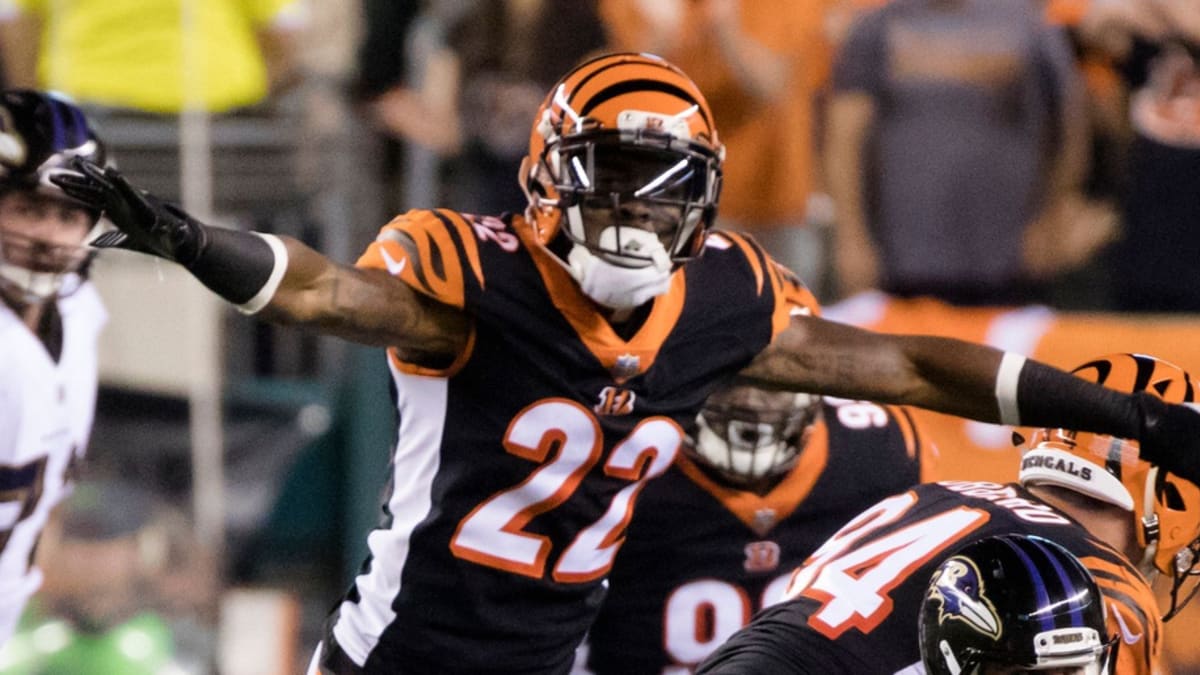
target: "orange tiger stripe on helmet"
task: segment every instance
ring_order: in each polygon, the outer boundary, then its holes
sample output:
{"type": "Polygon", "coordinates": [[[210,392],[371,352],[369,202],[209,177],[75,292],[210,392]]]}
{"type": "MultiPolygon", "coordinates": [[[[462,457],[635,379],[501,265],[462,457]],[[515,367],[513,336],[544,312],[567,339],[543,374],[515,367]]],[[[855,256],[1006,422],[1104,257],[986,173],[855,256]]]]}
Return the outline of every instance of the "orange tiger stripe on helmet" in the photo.
{"type": "MultiPolygon", "coordinates": [[[[1130,511],[1139,545],[1148,557],[1141,564],[1150,565],[1173,579],[1172,602],[1186,599],[1177,595],[1182,581],[1188,574],[1182,571],[1175,556],[1186,549],[1200,550],[1200,487],[1141,459],[1137,442],[1105,435],[1064,429],[1038,429],[1033,434],[1019,470],[1019,480],[1026,485],[1058,485],[1130,511]]],[[[1148,355],[1123,353],[1103,356],[1086,362],[1072,371],[1078,377],[1127,394],[1147,393],[1170,403],[1186,403],[1195,401],[1197,386],[1189,374],[1174,364],[1148,355]]],[[[1196,569],[1196,555],[1190,555],[1187,568],[1196,569]]]]}
{"type": "Polygon", "coordinates": [[[1076,368],[1071,372],[1082,378],[1118,390],[1128,392],[1150,391],[1165,401],[1173,403],[1194,402],[1196,393],[1193,383],[1185,371],[1171,363],[1145,355],[1133,354],[1115,354],[1091,361],[1076,368]]]}
{"type": "MultiPolygon", "coordinates": [[[[590,118],[609,128],[615,128],[618,115],[626,109],[681,113],[694,105],[698,107],[697,114],[688,117],[690,138],[705,141],[714,146],[718,145],[711,111],[705,98],[691,79],[675,66],[656,57],[639,54],[620,54],[598,58],[585,64],[566,77],[563,83],[567,101],[573,109],[585,118],[590,118]]],[[[569,115],[564,119],[563,134],[573,133],[573,120],[569,115]]],[[[551,93],[546,103],[555,104],[555,91],[551,93]]]]}
{"type": "Polygon", "coordinates": [[[655,55],[635,53],[620,53],[599,56],[580,64],[551,88],[535,115],[530,135],[529,153],[522,162],[521,173],[523,186],[530,198],[528,218],[539,243],[546,244],[557,233],[561,214],[555,202],[558,197],[554,188],[541,178],[548,144],[573,134],[591,130],[618,129],[622,114],[631,111],[651,112],[669,117],[679,115],[686,121],[688,140],[706,148],[720,158],[725,152],[719,140],[711,110],[703,94],[692,80],[677,67],[655,55]]]}

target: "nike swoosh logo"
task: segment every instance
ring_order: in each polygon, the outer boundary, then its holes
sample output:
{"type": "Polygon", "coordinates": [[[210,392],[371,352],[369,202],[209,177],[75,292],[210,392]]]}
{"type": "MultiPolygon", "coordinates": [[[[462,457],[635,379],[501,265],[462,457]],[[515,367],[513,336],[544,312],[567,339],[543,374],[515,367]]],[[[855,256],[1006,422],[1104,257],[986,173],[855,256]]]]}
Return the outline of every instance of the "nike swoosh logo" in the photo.
{"type": "Polygon", "coordinates": [[[1128,645],[1133,645],[1139,642],[1143,638],[1143,633],[1134,634],[1130,631],[1123,618],[1121,613],[1110,602],[1110,609],[1113,613],[1116,619],[1121,635],[1122,641],[1128,645]]]}
{"type": "Polygon", "coordinates": [[[387,271],[394,276],[399,276],[406,266],[408,258],[406,257],[398,261],[391,257],[386,248],[381,246],[380,249],[387,271]]]}

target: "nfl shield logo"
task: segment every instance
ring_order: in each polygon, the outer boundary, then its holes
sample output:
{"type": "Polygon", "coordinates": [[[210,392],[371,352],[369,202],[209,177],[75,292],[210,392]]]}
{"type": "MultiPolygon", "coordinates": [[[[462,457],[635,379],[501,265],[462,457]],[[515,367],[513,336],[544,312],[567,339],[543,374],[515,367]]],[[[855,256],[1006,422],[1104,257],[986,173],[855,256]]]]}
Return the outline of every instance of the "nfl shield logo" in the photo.
{"type": "Polygon", "coordinates": [[[633,376],[638,372],[640,365],[640,357],[628,353],[619,356],[611,370],[615,379],[623,380],[633,376]]]}
{"type": "Polygon", "coordinates": [[[764,533],[774,527],[777,521],[777,515],[775,510],[771,508],[761,508],[756,511],[754,515],[754,530],[764,533]]]}

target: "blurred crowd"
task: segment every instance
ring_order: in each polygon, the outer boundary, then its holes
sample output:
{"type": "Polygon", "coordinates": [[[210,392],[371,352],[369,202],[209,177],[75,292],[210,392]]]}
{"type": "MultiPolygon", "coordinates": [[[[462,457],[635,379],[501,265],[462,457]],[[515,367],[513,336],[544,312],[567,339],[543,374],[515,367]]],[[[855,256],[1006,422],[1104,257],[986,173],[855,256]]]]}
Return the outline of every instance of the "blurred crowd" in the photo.
{"type": "Polygon", "coordinates": [[[1047,304],[1066,309],[1108,309],[1133,312],[1195,311],[1197,271],[1188,263],[1200,245],[1196,234],[1197,86],[1198,18],[1187,2],[1059,0],[997,3],[944,0],[795,2],[601,0],[593,2],[376,3],[369,0],[359,93],[378,129],[413,155],[432,154],[437,161],[396,167],[426,172],[401,199],[404,208],[436,202],[471,211],[521,210],[525,200],[509,186],[524,147],[528,111],[557,72],[593,50],[630,49],[661,54],[695,77],[710,99],[728,147],[721,212],[724,227],[750,231],[827,302],[871,288],[902,296],[929,296],[964,306],[1047,304]],[[384,46],[399,33],[409,48],[389,61],[384,46]],[[536,39],[507,39],[528,27],[536,39]]]}
{"type": "Polygon", "coordinates": [[[308,127],[329,128],[347,111],[386,148],[374,177],[386,180],[381,213],[439,204],[470,212],[519,211],[526,199],[511,179],[527,146],[529,115],[555,77],[587,55],[607,50],[647,51],[666,57],[695,78],[711,100],[728,148],[721,208],[722,226],[750,231],[827,302],[871,288],[902,296],[934,296],[959,305],[1014,305],[1038,302],[1060,307],[1146,312],[1194,311],[1200,304],[1192,259],[1200,244],[1194,233],[1198,127],[1200,19],[1185,0],[1051,0],[990,3],[964,0],[661,0],[458,0],[438,2],[375,0],[341,4],[319,0],[189,3],[3,1],[0,5],[0,34],[6,84],[61,90],[90,108],[153,116],[198,109],[221,115],[301,112],[308,127]],[[311,92],[331,84],[346,111],[311,92]]]}
{"type": "MultiPolygon", "coordinates": [[[[972,308],[1044,305],[1060,311],[1185,314],[1200,311],[1200,14],[1188,0],[319,0],[0,0],[0,59],[5,86],[63,91],[116,134],[109,149],[128,172],[171,176],[177,185],[160,192],[188,200],[196,176],[147,150],[148,130],[166,130],[167,144],[186,143],[189,115],[205,115],[216,148],[209,164],[206,210],[264,231],[294,233],[347,261],[391,215],[412,208],[443,206],[471,213],[519,212],[527,203],[515,178],[528,147],[532,114],[557,77],[588,55],[614,49],[657,53],[681,67],[706,92],[727,149],[719,225],[752,234],[827,304],[869,291],[972,308]],[[242,158],[237,179],[222,178],[224,152],[242,158]],[[251,187],[267,197],[249,206],[244,197],[251,187]]],[[[66,566],[112,558],[111,579],[48,566],[46,587],[21,643],[31,646],[55,615],[75,620],[73,650],[89,635],[106,656],[60,656],[62,672],[82,673],[77,663],[125,657],[103,639],[131,626],[143,634],[145,670],[124,661],[113,672],[160,672],[169,661],[186,673],[189,648],[201,654],[213,646],[189,621],[210,622],[221,609],[204,605],[217,575],[227,584],[256,583],[276,572],[250,559],[280,542],[255,540],[254,527],[298,527],[262,505],[245,527],[243,557],[217,563],[179,537],[186,517],[170,495],[145,495],[118,482],[124,466],[112,461],[109,472],[68,511],[43,548],[66,566]],[[159,599],[127,607],[128,597],[159,599]],[[158,637],[173,626],[175,642],[158,637]]],[[[266,327],[233,332],[230,369],[251,376],[318,376],[339,371],[323,344],[289,343],[266,327]]],[[[9,655],[0,673],[52,672],[9,655]]],[[[311,649],[313,627],[302,623],[278,629],[303,634],[295,649],[311,649]]],[[[339,587],[346,572],[335,550],[331,586],[339,587]]],[[[324,541],[332,548],[360,538],[335,532],[324,541]]],[[[329,529],[354,529],[362,524],[345,515],[329,529]]]]}

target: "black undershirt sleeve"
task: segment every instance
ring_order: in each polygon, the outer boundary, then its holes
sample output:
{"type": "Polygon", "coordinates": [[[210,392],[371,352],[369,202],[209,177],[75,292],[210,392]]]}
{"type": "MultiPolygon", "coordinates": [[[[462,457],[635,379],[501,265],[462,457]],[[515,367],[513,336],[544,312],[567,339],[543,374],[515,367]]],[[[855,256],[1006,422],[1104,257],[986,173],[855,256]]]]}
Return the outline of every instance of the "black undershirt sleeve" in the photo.
{"type": "Polygon", "coordinates": [[[1138,441],[1140,458],[1200,486],[1200,413],[1188,406],[1167,403],[1149,393],[1126,394],[1092,383],[1030,360],[1025,362],[1018,378],[1017,401],[1021,424],[1025,426],[1044,427],[1048,426],[1107,434],[1138,441]]]}
{"type": "Polygon", "coordinates": [[[240,306],[250,300],[265,286],[271,275],[275,264],[275,256],[269,244],[261,237],[251,233],[204,225],[206,242],[196,259],[186,266],[190,272],[208,288],[229,302],[240,306]]]}
{"type": "Polygon", "coordinates": [[[1102,433],[1125,438],[1137,438],[1139,430],[1138,406],[1134,397],[1102,386],[1032,360],[1026,360],[1020,372],[1017,387],[1017,402],[1021,426],[1061,428],[1102,433]]]}

